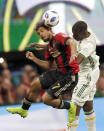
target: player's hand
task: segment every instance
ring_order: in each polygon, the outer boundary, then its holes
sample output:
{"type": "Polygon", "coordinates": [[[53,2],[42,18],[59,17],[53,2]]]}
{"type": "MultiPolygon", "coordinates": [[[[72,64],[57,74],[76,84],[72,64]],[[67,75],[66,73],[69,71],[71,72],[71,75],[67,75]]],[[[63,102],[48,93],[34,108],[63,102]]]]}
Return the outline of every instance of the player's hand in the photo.
{"type": "Polygon", "coordinates": [[[70,58],[69,64],[70,63],[71,63],[75,60],[76,56],[76,54],[73,54],[70,58]]]}
{"type": "Polygon", "coordinates": [[[26,58],[33,61],[35,58],[35,56],[32,52],[28,51],[26,53],[26,58]]]}

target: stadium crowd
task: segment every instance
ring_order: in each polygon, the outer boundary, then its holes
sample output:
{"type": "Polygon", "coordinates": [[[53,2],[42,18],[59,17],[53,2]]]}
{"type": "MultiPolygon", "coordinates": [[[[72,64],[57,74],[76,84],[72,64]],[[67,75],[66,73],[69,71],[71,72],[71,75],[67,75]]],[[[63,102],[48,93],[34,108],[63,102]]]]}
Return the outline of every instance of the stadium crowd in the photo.
{"type": "MultiPolygon", "coordinates": [[[[6,61],[5,61],[1,64],[0,62],[0,65],[2,68],[0,75],[0,105],[15,104],[21,104],[23,99],[26,95],[28,92],[30,88],[30,84],[33,78],[34,79],[38,74],[34,68],[30,65],[25,65],[22,70],[20,74],[15,75],[13,74],[17,74],[12,72],[11,72],[6,61]]],[[[34,102],[40,102],[41,100],[41,95],[45,92],[43,91],[42,91],[37,99],[34,100],[34,102]]]]}

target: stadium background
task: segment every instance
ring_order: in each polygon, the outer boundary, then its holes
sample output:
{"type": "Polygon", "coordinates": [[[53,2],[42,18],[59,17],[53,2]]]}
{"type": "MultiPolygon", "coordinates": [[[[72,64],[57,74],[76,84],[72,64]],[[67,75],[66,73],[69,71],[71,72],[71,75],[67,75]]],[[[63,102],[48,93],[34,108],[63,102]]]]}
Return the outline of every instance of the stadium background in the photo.
{"type": "MultiPolygon", "coordinates": [[[[53,9],[60,13],[60,20],[59,24],[53,28],[54,33],[60,32],[64,32],[72,36],[71,28],[74,23],[78,20],[86,20],[89,26],[89,30],[95,35],[97,42],[97,53],[100,57],[101,69],[102,73],[104,69],[103,65],[104,59],[104,4],[104,0],[87,0],[87,2],[84,0],[64,0],[64,3],[60,0],[37,0],[39,1],[33,0],[30,1],[26,0],[0,0],[0,57],[4,58],[6,62],[14,80],[14,85],[18,85],[20,81],[20,77],[23,72],[22,69],[26,64],[31,64],[40,75],[44,70],[40,68],[35,64],[25,58],[25,54],[26,50],[31,50],[26,47],[30,43],[35,42],[45,44],[42,40],[41,41],[34,30],[37,21],[39,21],[44,11],[48,9],[53,9]]],[[[7,113],[5,110],[6,107],[1,106],[0,117],[0,126],[2,131],[12,130],[16,130],[23,131],[21,130],[29,131],[27,130],[34,131],[64,131],[66,126],[66,116],[67,116],[65,111],[61,111],[55,110],[42,104],[34,104],[30,111],[30,116],[24,120],[16,115],[13,116],[7,113]],[[5,121],[7,121],[6,127],[5,125],[5,121]]],[[[104,127],[102,122],[104,117],[103,108],[104,98],[95,98],[95,110],[97,114],[97,131],[103,131],[104,127]]],[[[78,131],[82,130],[87,131],[85,125],[83,113],[82,112],[80,125],[78,131]]],[[[31,49],[38,58],[44,59],[44,50],[40,52],[33,48],[31,49]]],[[[103,90],[104,86],[97,89],[96,97],[104,96],[103,90]]],[[[0,62],[0,73],[4,70],[0,62]]],[[[101,83],[103,86],[104,80],[101,83]]],[[[16,102],[12,104],[17,104],[16,102]]],[[[6,103],[9,104],[11,103],[6,103]]]]}

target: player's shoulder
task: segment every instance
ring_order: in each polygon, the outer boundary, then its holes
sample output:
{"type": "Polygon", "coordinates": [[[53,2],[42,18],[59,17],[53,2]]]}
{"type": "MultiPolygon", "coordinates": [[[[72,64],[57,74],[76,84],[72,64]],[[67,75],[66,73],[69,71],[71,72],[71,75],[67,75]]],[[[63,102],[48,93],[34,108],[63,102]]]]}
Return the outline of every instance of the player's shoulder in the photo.
{"type": "Polygon", "coordinates": [[[56,36],[55,37],[57,38],[60,37],[58,38],[63,37],[70,37],[64,33],[60,32],[54,35],[56,36]]]}
{"type": "Polygon", "coordinates": [[[90,44],[88,43],[95,45],[96,45],[96,39],[94,35],[92,34],[87,38],[85,39],[81,42],[83,46],[84,44],[86,46],[90,44]]]}
{"type": "Polygon", "coordinates": [[[90,36],[86,39],[91,40],[96,40],[95,35],[94,34],[90,34],[90,36]]]}
{"type": "Polygon", "coordinates": [[[84,40],[86,41],[95,42],[96,40],[95,36],[92,34],[91,33],[89,37],[84,40]]]}

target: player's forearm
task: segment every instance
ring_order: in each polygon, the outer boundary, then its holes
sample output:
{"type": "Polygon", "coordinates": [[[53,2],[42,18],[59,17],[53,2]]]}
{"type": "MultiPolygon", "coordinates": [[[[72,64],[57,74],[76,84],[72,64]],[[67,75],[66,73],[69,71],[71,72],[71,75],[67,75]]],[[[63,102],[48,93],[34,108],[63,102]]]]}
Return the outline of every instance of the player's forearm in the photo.
{"type": "Polygon", "coordinates": [[[71,55],[69,63],[71,63],[75,60],[77,51],[77,47],[75,42],[73,42],[75,41],[71,39],[66,41],[68,42],[66,44],[70,46],[71,50],[71,55]]]}
{"type": "Polygon", "coordinates": [[[40,48],[46,48],[47,45],[45,44],[40,44],[40,48]]]}
{"type": "Polygon", "coordinates": [[[77,49],[76,44],[73,40],[72,42],[70,42],[71,51],[71,55],[76,55],[77,49]]]}
{"type": "Polygon", "coordinates": [[[43,49],[48,45],[44,44],[40,44],[36,43],[32,43],[27,46],[28,48],[35,47],[38,49],[40,48],[43,49]]]}
{"type": "Polygon", "coordinates": [[[49,69],[50,67],[50,65],[48,61],[41,60],[35,57],[33,60],[33,62],[34,62],[41,67],[45,69],[49,69]]]}
{"type": "Polygon", "coordinates": [[[77,48],[75,41],[72,39],[69,40],[68,39],[66,45],[69,45],[71,49],[71,55],[74,55],[75,54],[76,56],[77,48]]]}
{"type": "Polygon", "coordinates": [[[81,64],[84,59],[84,56],[80,54],[78,54],[77,61],[78,59],[78,64],[81,64]]]}

